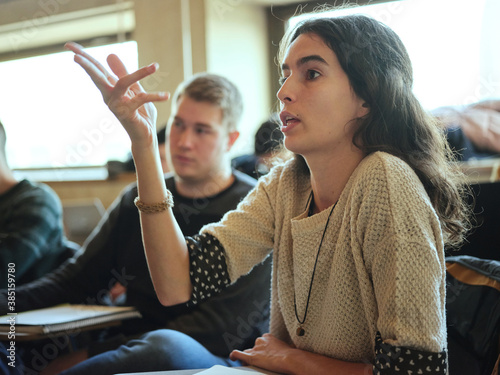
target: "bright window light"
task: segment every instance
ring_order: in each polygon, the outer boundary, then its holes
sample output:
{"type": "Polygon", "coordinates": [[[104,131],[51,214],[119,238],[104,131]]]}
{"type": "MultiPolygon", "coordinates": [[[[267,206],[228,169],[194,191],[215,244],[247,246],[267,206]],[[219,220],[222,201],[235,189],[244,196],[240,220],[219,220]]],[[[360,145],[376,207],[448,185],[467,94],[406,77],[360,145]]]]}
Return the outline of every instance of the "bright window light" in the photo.
{"type": "MultiPolygon", "coordinates": [[[[465,105],[482,100],[500,97],[500,54],[498,47],[498,35],[500,35],[500,23],[497,16],[500,12],[500,0],[476,0],[472,2],[468,0],[402,0],[390,2],[344,9],[323,13],[335,16],[356,13],[366,14],[388,25],[399,35],[406,47],[412,61],[414,73],[414,93],[426,109],[433,109],[441,106],[454,105],[465,105]]],[[[296,23],[310,15],[304,14],[292,18],[289,25],[293,27],[296,23]]]]}
{"type": "MultiPolygon", "coordinates": [[[[2,77],[2,90],[0,90],[0,100],[2,107],[0,119],[7,131],[7,155],[10,167],[14,169],[31,168],[56,168],[82,166],[104,166],[109,159],[123,160],[130,149],[130,141],[125,131],[104,103],[100,93],[82,68],[74,62],[72,52],[62,52],[53,54],[0,63],[0,77],[2,77]]],[[[106,57],[111,53],[115,53],[123,60],[129,72],[136,70],[138,65],[137,43],[133,41],[86,49],[107,68],[106,57]]]]}

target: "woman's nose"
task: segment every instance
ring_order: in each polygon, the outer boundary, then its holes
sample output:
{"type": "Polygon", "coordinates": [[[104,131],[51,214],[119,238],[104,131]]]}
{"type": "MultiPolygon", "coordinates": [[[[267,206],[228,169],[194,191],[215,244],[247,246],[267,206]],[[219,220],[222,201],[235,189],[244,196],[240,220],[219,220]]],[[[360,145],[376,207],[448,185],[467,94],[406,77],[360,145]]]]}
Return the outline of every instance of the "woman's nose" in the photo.
{"type": "Polygon", "coordinates": [[[277,94],[277,98],[283,103],[287,102],[291,102],[294,100],[294,96],[292,93],[292,87],[290,78],[287,78],[283,83],[280,89],[278,90],[277,94]]]}

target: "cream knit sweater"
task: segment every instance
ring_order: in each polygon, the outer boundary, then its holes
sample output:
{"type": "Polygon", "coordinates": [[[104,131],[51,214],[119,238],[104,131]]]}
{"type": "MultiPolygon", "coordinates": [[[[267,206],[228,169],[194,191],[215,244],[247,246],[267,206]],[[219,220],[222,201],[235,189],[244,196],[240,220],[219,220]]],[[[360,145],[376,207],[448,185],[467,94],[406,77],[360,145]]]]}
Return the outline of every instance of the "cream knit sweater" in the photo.
{"type": "Polygon", "coordinates": [[[205,226],[202,230],[215,236],[224,247],[229,274],[232,282],[258,264],[274,249],[270,332],[279,338],[301,349],[348,361],[373,361],[375,336],[378,330],[386,343],[397,346],[404,346],[430,352],[439,352],[446,348],[445,307],[445,267],[442,235],[439,221],[422,184],[411,168],[400,159],[383,152],[377,152],[365,158],[351,176],[332,214],[318,260],[305,326],[306,335],[300,337],[295,334],[298,324],[294,310],[294,295],[295,291],[299,319],[303,318],[316,255],[330,208],[308,218],[306,205],[311,190],[308,172],[295,160],[273,169],[235,210],[225,215],[220,223],[205,226]]]}

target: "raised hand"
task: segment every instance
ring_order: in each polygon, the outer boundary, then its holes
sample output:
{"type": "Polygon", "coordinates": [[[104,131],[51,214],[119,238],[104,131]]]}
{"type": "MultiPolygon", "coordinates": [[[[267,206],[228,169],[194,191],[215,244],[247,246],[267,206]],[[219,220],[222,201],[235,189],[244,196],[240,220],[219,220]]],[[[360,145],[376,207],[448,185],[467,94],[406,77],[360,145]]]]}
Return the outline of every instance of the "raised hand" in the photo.
{"type": "Polygon", "coordinates": [[[168,100],[169,94],[164,92],[146,93],[138,81],[156,72],[159,64],[154,63],[140,69],[133,73],[129,74],[121,60],[116,55],[110,54],[107,59],[108,64],[114,74],[112,74],[95,59],[84,51],[83,47],[70,41],[64,46],[75,53],[74,60],[85,70],[101,93],[104,101],[112,112],[119,120],[129,135],[134,146],[150,145],[156,137],[156,122],[157,114],[156,109],[152,103],[168,100]]]}

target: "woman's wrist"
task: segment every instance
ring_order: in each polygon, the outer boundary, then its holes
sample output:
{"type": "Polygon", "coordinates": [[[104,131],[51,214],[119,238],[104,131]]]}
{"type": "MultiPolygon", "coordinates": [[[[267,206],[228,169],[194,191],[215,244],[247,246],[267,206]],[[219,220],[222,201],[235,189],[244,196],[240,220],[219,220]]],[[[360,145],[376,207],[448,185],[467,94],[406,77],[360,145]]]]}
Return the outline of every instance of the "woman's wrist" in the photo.
{"type": "Polygon", "coordinates": [[[290,348],[283,357],[281,365],[283,374],[294,375],[306,375],[313,373],[318,375],[335,373],[344,374],[349,374],[372,375],[372,363],[360,363],[348,362],[328,357],[315,353],[294,348],[290,348]]]}
{"type": "Polygon", "coordinates": [[[136,167],[136,172],[147,172],[152,170],[157,169],[162,171],[161,163],[157,141],[147,145],[141,144],[142,145],[132,144],[131,149],[132,156],[136,167]]]}
{"type": "Polygon", "coordinates": [[[140,200],[146,203],[154,203],[162,201],[166,198],[166,190],[163,171],[159,154],[157,142],[152,142],[154,143],[147,146],[140,146],[132,145],[132,154],[136,168],[138,187],[140,200]]]}
{"type": "Polygon", "coordinates": [[[153,139],[151,141],[147,141],[141,140],[131,141],[131,151],[134,158],[139,158],[143,155],[155,155],[157,154],[159,150],[159,146],[157,140],[153,139]]]}
{"type": "Polygon", "coordinates": [[[292,347],[283,352],[283,354],[280,358],[279,368],[281,368],[281,372],[285,374],[295,375],[296,374],[301,374],[301,368],[303,364],[303,361],[307,361],[305,354],[309,353],[292,347]]]}

